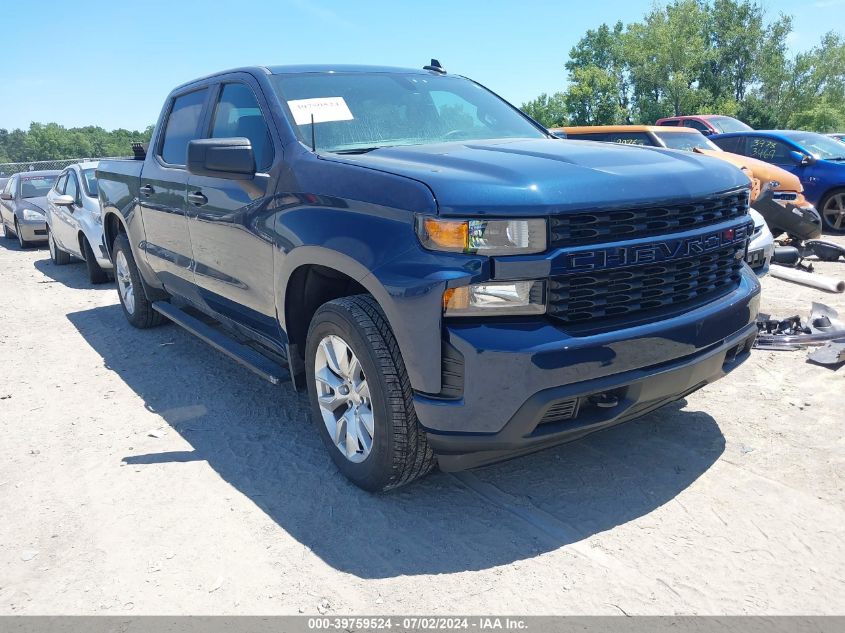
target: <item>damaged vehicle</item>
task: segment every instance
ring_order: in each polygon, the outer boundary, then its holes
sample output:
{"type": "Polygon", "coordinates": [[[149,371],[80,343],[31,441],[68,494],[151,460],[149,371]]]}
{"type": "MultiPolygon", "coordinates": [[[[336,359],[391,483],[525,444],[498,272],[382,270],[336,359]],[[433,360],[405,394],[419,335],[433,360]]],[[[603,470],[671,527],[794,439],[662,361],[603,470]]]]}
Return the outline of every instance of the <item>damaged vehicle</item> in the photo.
{"type": "Polygon", "coordinates": [[[726,151],[744,155],[776,165],[797,176],[803,186],[806,197],[819,210],[825,230],[834,233],[845,233],[845,143],[819,133],[796,130],[755,130],[711,136],[712,141],[726,151]]]}

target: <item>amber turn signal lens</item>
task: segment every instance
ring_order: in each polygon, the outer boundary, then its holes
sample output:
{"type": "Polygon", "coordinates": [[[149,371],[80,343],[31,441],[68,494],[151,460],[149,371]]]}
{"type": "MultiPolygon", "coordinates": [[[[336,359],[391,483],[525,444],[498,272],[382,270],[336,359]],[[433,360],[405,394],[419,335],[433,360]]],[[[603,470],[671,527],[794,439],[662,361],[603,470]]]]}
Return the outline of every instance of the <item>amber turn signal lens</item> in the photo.
{"type": "Polygon", "coordinates": [[[468,248],[469,236],[468,223],[464,221],[450,221],[436,220],[432,218],[425,218],[423,222],[424,233],[432,245],[441,249],[453,251],[463,251],[468,248]]]}
{"type": "Polygon", "coordinates": [[[460,287],[458,288],[448,289],[444,292],[443,299],[443,307],[444,311],[448,309],[464,309],[468,307],[470,295],[468,287],[460,287]]]}

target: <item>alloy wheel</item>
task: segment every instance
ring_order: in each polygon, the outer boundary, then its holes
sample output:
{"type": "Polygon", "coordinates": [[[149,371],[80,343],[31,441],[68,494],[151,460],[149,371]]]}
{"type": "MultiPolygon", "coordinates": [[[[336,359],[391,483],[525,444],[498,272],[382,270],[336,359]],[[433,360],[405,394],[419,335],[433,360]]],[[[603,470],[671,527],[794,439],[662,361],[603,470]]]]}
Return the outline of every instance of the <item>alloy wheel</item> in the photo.
{"type": "Polygon", "coordinates": [[[826,202],[825,206],[822,210],[822,214],[825,220],[826,225],[836,230],[845,230],[845,193],[838,193],[830,197],[826,202]]]}
{"type": "Polygon", "coordinates": [[[48,230],[48,244],[51,260],[55,263],[57,260],[57,249],[54,238],[52,232],[48,230]]]}
{"type": "Polygon", "coordinates": [[[135,304],[134,289],[127,259],[123,251],[118,250],[115,260],[115,276],[119,293],[123,304],[128,314],[133,315],[135,311],[135,304]]]}
{"type": "Polygon", "coordinates": [[[315,358],[315,378],[318,403],[325,426],[334,445],[350,462],[361,463],[368,457],[372,449],[375,432],[375,421],[369,387],[361,363],[349,345],[337,335],[328,335],[321,340],[317,348],[315,358]]]}

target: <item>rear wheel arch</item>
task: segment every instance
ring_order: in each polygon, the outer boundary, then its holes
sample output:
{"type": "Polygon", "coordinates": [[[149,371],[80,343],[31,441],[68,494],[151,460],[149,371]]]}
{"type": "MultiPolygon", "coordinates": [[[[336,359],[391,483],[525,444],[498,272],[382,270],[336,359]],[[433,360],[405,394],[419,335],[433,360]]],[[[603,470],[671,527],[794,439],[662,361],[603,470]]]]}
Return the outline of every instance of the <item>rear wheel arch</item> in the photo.
{"type": "Polygon", "coordinates": [[[120,216],[116,213],[112,212],[113,213],[107,213],[103,219],[103,225],[106,247],[110,257],[112,256],[114,241],[120,233],[128,233],[128,232],[120,216]]]}

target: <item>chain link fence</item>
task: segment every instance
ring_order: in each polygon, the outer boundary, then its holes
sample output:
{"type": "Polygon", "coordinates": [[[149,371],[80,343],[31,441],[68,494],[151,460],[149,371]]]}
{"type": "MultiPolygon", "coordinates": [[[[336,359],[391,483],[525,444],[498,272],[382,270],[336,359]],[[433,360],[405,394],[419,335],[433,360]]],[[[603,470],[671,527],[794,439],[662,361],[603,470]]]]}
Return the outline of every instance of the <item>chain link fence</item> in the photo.
{"type": "Polygon", "coordinates": [[[72,164],[88,161],[107,160],[111,159],[132,158],[127,156],[122,157],[81,158],[38,161],[7,163],[0,163],[0,178],[7,178],[17,173],[41,170],[60,170],[72,164]]]}

